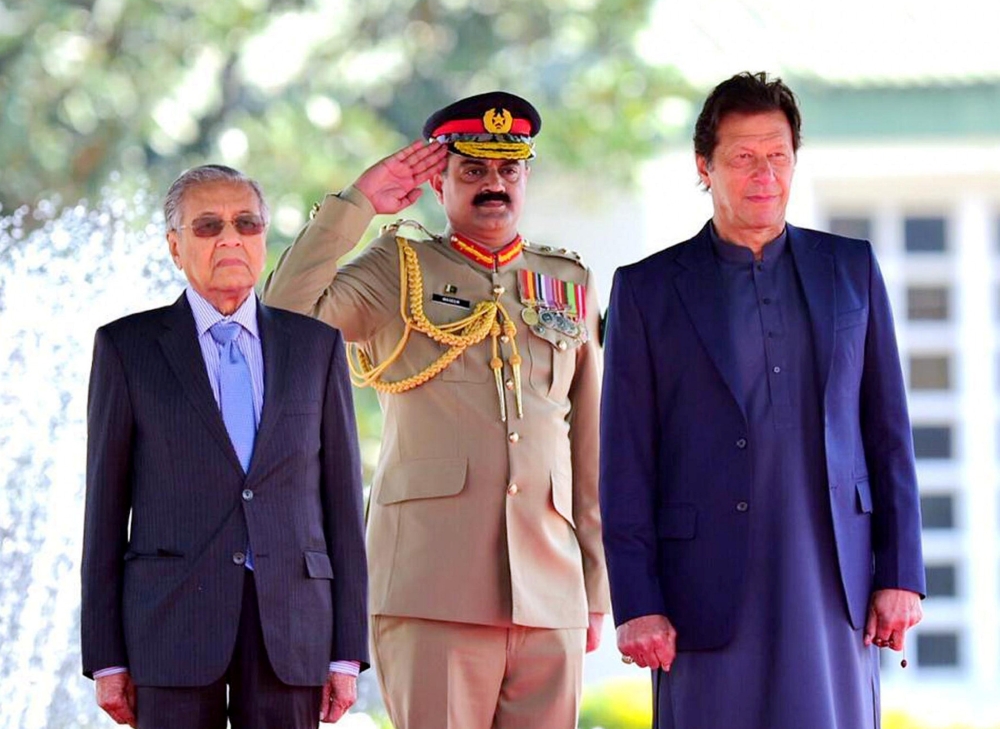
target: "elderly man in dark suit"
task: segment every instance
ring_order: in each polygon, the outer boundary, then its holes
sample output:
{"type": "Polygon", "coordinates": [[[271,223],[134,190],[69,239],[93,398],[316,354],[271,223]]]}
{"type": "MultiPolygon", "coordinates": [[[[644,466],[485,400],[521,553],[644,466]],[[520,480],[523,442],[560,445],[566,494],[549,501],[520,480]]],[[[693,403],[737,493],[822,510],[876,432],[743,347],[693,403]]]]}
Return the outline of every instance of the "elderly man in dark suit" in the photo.
{"type": "Polygon", "coordinates": [[[792,91],[764,74],[740,74],[719,85],[708,98],[696,125],[695,148],[699,177],[712,196],[714,215],[697,236],[617,271],[610,303],[601,427],[601,503],[614,612],[623,660],[653,668],[655,724],[660,729],[871,729],[879,724],[877,645],[902,650],[907,630],[920,619],[924,588],[918,498],[910,427],[889,301],[870,243],[786,225],[785,210],[800,140],[800,116],[792,91]]]}
{"type": "Polygon", "coordinates": [[[97,331],[89,395],[87,485],[83,562],[82,645],[84,674],[96,678],[97,701],[115,721],[141,727],[191,729],[239,728],[317,727],[317,720],[336,721],[356,699],[356,673],[366,666],[366,570],[363,538],[360,460],[343,344],[338,331],[308,318],[261,305],[252,289],[264,265],[267,209],[258,184],[232,168],[210,165],[187,170],[172,186],[164,203],[170,253],[190,284],[175,304],[119,319],[97,331]]]}

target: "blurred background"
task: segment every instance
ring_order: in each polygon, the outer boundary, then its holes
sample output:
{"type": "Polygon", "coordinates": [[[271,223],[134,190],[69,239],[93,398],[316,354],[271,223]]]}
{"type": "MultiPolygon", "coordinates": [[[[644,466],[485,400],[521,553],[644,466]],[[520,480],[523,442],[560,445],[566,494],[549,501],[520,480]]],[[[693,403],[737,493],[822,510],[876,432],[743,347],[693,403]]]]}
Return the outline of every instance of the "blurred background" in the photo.
{"type": "MultiPolygon", "coordinates": [[[[799,95],[805,125],[788,220],[873,240],[892,298],[910,397],[921,489],[929,589],[924,619],[908,641],[909,668],[900,668],[897,654],[884,655],[882,696],[886,729],[1000,728],[1000,292],[1000,58],[995,39],[1000,7],[966,0],[847,0],[809,5],[789,0],[703,0],[697,4],[648,0],[40,0],[0,0],[0,496],[0,728],[112,727],[94,704],[92,684],[79,674],[78,616],[87,379],[94,328],[114,317],[174,301],[184,285],[167,256],[160,205],[168,183],[187,167],[212,160],[236,166],[263,182],[274,216],[268,242],[272,261],[305,222],[311,203],[348,185],[362,169],[416,137],[429,112],[463,95],[502,87],[531,99],[544,117],[522,230],[531,241],[579,250],[596,273],[604,302],[614,268],[693,235],[711,214],[710,198],[698,189],[690,139],[694,118],[708,89],[735,72],[764,70],[781,75],[799,95]]],[[[620,664],[610,624],[601,650],[588,659],[582,728],[635,729],[649,726],[649,686],[645,672],[620,664]]],[[[370,392],[358,392],[357,405],[369,473],[378,451],[381,416],[370,392]]],[[[388,726],[370,674],[356,710],[341,724],[354,729],[388,726]]],[[[430,194],[405,215],[440,229],[444,218],[430,194]]]]}

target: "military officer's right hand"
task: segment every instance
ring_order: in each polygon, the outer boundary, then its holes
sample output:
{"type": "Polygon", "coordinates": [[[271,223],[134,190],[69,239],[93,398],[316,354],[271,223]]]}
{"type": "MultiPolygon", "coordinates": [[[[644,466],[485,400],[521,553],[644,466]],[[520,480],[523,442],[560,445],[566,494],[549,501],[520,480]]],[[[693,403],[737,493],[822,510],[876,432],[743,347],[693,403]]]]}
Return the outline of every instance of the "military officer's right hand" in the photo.
{"type": "Polygon", "coordinates": [[[649,615],[636,618],[619,625],[616,632],[619,650],[624,658],[630,658],[639,667],[658,668],[669,671],[676,654],[676,631],[666,616],[660,615],[649,615]]]}
{"type": "Polygon", "coordinates": [[[381,160],[364,172],[354,183],[354,187],[362,192],[379,214],[396,213],[414,203],[422,193],[420,186],[434,175],[444,169],[448,152],[447,147],[437,142],[425,145],[422,141],[416,141],[410,145],[381,160]]]}

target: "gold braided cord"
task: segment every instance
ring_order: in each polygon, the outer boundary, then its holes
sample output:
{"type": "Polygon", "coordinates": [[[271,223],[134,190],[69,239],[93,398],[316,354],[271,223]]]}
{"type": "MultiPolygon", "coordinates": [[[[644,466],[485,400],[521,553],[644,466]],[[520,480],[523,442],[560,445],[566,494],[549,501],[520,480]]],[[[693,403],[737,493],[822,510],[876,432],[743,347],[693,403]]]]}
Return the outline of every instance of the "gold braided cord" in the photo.
{"type": "Polygon", "coordinates": [[[376,365],[367,353],[354,343],[348,344],[348,360],[352,381],[357,387],[371,387],[379,392],[393,394],[405,392],[424,384],[439,374],[460,356],[465,350],[492,335],[495,341],[500,332],[499,317],[510,323],[509,317],[499,301],[480,301],[469,316],[450,324],[436,325],[426,317],[423,307],[423,279],[416,253],[407,240],[401,236],[396,238],[400,260],[400,314],[404,324],[404,331],[393,351],[384,361],[376,365]],[[383,374],[401,355],[413,331],[420,332],[435,341],[450,347],[440,357],[421,371],[402,380],[390,382],[383,379],[383,374]]]}

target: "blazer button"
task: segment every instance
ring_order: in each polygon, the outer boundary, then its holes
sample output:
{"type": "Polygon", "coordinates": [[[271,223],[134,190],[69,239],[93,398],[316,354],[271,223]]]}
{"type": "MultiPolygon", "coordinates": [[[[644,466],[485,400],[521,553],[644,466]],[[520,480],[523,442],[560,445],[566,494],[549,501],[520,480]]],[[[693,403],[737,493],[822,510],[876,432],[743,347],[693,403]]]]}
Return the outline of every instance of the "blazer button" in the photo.
{"type": "Polygon", "coordinates": [[[510,443],[515,444],[520,440],[520,436],[517,432],[513,432],[508,435],[508,439],[510,443]]]}
{"type": "Polygon", "coordinates": [[[251,489],[246,489],[242,491],[242,496],[243,500],[249,502],[254,498],[254,493],[251,489]]]}
{"type": "Polygon", "coordinates": [[[739,501],[736,505],[736,510],[742,513],[747,512],[749,508],[749,504],[745,501],[739,501]]]}
{"type": "Polygon", "coordinates": [[[246,555],[242,552],[235,552],[232,557],[233,563],[240,566],[244,565],[246,561],[246,555]]]}
{"type": "Polygon", "coordinates": [[[515,483],[511,483],[507,490],[508,495],[515,496],[519,491],[519,486],[515,483]]]}
{"type": "Polygon", "coordinates": [[[744,438],[739,438],[736,442],[736,444],[737,448],[741,449],[745,449],[747,445],[747,440],[744,438]]]}

